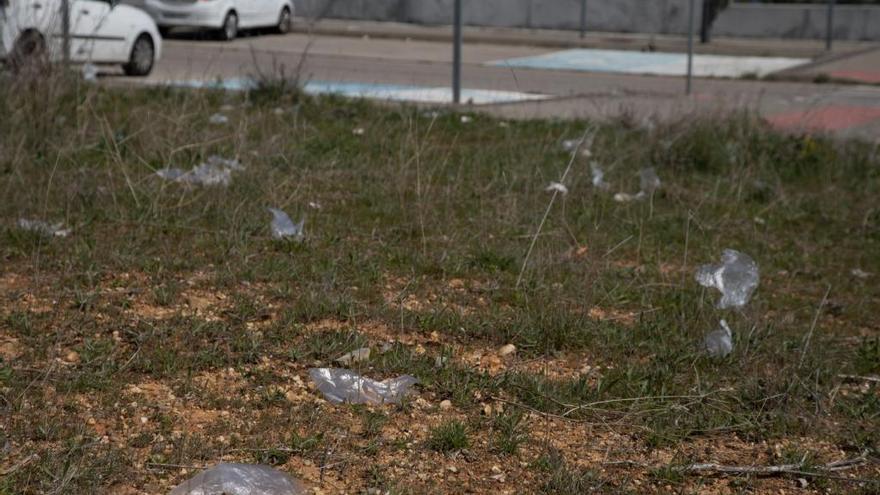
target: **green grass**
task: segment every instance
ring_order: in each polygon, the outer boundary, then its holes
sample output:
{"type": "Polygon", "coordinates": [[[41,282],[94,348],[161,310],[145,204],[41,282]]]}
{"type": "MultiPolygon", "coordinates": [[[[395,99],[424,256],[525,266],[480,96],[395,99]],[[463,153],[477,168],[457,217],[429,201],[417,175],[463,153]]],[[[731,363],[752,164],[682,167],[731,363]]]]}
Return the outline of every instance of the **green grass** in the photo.
{"type": "Polygon", "coordinates": [[[431,430],[428,442],[428,446],[435,451],[443,453],[453,453],[467,448],[470,444],[467,432],[467,427],[461,422],[457,420],[450,420],[436,427],[431,430]]]}
{"type": "MultiPolygon", "coordinates": [[[[777,462],[760,445],[788,444],[815,465],[835,460],[828,452],[877,456],[880,409],[877,384],[842,378],[880,373],[878,300],[880,269],[880,163],[875,145],[778,134],[746,114],[719,121],[673,122],[649,132],[624,120],[597,125],[592,151],[616,191],[636,192],[640,167],[655,166],[664,185],[650,201],[621,204],[591,187],[588,163],[577,159],[567,182],[570,194],[557,200],[528,261],[521,287],[515,284],[530,241],[548,203],[547,183],[559,178],[569,158],[559,142],[580,136],[591,122],[500,121],[479,115],[468,125],[450,112],[431,118],[422,109],[304,96],[284,88],[263,88],[253,95],[155,89],[101,89],[60,79],[25,82],[2,78],[0,85],[0,285],[0,344],[15,341],[16,357],[0,361],[0,408],[13,459],[40,457],[0,479],[0,493],[86,493],[120,484],[155,493],[183,479],[174,465],[203,466],[221,459],[275,464],[318,485],[342,472],[359,488],[431,493],[436,465],[478,460],[473,491],[501,488],[480,468],[499,464],[537,492],[640,491],[630,480],[644,474],[685,492],[719,479],[701,479],[655,466],[585,464],[597,437],[624,433],[640,456],[664,453],[709,462],[699,445],[736,441],[748,446],[739,462],[777,462]],[[307,384],[307,370],[366,345],[374,352],[355,368],[379,380],[407,373],[419,378],[418,395],[396,408],[329,407],[307,384]],[[699,288],[692,273],[730,247],[749,253],[761,267],[761,286],[743,311],[715,310],[716,293],[699,288]],[[227,188],[187,188],[155,177],[161,166],[192,167],[213,154],[238,158],[246,165],[227,188]],[[269,205],[306,219],[303,244],[271,241],[269,205]],[[732,324],[735,348],[727,359],[708,359],[698,345],[722,317],[732,324]],[[74,229],[69,238],[43,238],[14,228],[20,216],[63,222],[74,229]],[[518,351],[491,374],[471,357],[511,342],[518,351]],[[584,441],[556,456],[546,442],[562,424],[577,428],[584,441]],[[225,103],[233,106],[226,127],[206,122],[225,103]],[[832,288],[807,348],[805,338],[828,285],[832,288]],[[484,406],[505,399],[505,413],[486,417],[484,406]],[[454,420],[434,407],[447,398],[454,404],[454,420]],[[422,463],[398,471],[398,461],[420,457],[422,463]],[[863,280],[850,275],[856,267],[875,275],[863,280]],[[209,418],[194,427],[193,410],[209,418]],[[69,351],[78,352],[79,362],[64,361],[69,351]]],[[[742,491],[767,491],[772,479],[738,478],[742,491]]],[[[837,493],[872,488],[832,479],[822,488],[837,493]]],[[[461,480],[451,477],[441,491],[467,491],[461,480]]],[[[611,452],[611,460],[626,460],[630,451],[611,452]]]]}

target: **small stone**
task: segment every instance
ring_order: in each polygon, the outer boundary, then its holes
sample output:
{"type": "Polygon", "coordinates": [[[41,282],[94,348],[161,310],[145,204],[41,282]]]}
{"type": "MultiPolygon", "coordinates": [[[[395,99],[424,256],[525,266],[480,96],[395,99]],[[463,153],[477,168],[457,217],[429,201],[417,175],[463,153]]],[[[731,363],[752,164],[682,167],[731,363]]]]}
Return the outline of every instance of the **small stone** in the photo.
{"type": "Polygon", "coordinates": [[[458,472],[458,468],[454,466],[449,466],[448,465],[447,470],[452,473],[456,473],[458,472]]]}
{"type": "Polygon", "coordinates": [[[516,351],[516,347],[512,344],[507,344],[499,349],[498,351],[498,355],[502,357],[504,357],[515,353],[516,351]]]}
{"type": "Polygon", "coordinates": [[[491,471],[495,474],[500,474],[502,473],[502,469],[497,465],[493,465],[491,469],[491,471]]]}
{"type": "Polygon", "coordinates": [[[148,418],[144,416],[142,416],[141,418],[140,416],[140,421],[142,424],[146,424],[148,422],[148,418]]]}
{"type": "Polygon", "coordinates": [[[66,361],[69,363],[78,363],[80,362],[80,358],[79,354],[75,351],[70,351],[66,354],[65,358],[65,362],[66,361]]]}
{"type": "Polygon", "coordinates": [[[449,410],[452,408],[452,404],[450,400],[444,400],[440,402],[439,406],[441,410],[449,410]]]}

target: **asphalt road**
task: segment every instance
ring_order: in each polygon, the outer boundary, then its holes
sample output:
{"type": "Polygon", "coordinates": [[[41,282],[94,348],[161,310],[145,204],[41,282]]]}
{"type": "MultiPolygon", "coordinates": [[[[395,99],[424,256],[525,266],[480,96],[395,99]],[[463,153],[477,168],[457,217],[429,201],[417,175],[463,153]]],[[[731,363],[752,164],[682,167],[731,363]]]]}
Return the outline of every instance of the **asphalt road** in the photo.
{"type": "MultiPolygon", "coordinates": [[[[548,47],[483,43],[468,43],[464,49],[463,87],[467,88],[515,91],[553,96],[547,101],[485,105],[482,110],[509,117],[612,118],[624,114],[639,119],[687,118],[695,113],[709,114],[750,108],[783,127],[804,126],[809,130],[880,141],[880,86],[863,86],[723,79],[703,79],[696,81],[694,96],[685,97],[683,78],[495,67],[482,65],[489,61],[542,54],[556,50],[548,47]]],[[[298,34],[286,35],[255,35],[228,42],[181,38],[165,40],[163,58],[149,78],[138,82],[156,83],[266,76],[298,77],[300,81],[322,81],[423,86],[449,86],[451,76],[451,44],[441,41],[298,34]]]]}

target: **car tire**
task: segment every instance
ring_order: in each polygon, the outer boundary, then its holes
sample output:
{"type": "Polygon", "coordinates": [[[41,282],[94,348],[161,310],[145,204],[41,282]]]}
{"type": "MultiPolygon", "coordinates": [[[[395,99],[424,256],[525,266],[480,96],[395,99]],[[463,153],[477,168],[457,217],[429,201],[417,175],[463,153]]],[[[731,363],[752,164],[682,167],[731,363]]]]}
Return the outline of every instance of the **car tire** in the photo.
{"type": "Polygon", "coordinates": [[[39,70],[48,60],[45,41],[42,35],[36,31],[25,31],[16,41],[9,56],[9,62],[12,69],[17,72],[22,71],[30,67],[39,70]]]}
{"type": "Polygon", "coordinates": [[[292,16],[289,7],[285,6],[280,13],[278,23],[275,29],[276,32],[280,34],[286,34],[290,32],[292,28],[292,16]]]}
{"type": "Polygon", "coordinates": [[[238,19],[237,15],[234,11],[230,11],[225,18],[218,34],[221,40],[226,41],[232,41],[238,36],[238,19]]]}
{"type": "Polygon", "coordinates": [[[145,34],[141,34],[135,41],[132,47],[129,62],[123,65],[123,69],[126,75],[131,76],[146,76],[152,71],[155,61],[155,47],[153,41],[149,35],[145,34]]]}

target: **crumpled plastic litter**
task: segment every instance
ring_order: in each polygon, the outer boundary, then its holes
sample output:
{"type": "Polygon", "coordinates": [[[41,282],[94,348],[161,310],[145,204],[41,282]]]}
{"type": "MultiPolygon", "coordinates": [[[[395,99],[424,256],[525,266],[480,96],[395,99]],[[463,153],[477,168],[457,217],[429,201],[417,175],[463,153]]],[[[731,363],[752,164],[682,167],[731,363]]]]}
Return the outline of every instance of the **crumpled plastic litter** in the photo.
{"type": "Polygon", "coordinates": [[[578,139],[563,140],[561,144],[564,151],[570,153],[574,151],[580,145],[580,155],[586,158],[590,158],[592,155],[590,148],[592,144],[592,137],[588,137],[584,141],[582,145],[578,139]]]}
{"type": "Polygon", "coordinates": [[[209,123],[217,125],[222,125],[228,123],[229,120],[228,117],[220,113],[215,113],[209,117],[209,123]]]}
{"type": "Polygon", "coordinates": [[[557,192],[563,194],[561,195],[565,195],[568,193],[568,189],[565,185],[558,182],[551,182],[545,190],[545,191],[550,192],[557,192]]]}
{"type": "Polygon", "coordinates": [[[642,169],[640,173],[640,190],[646,194],[653,194],[661,185],[661,181],[654,168],[649,166],[648,168],[642,169]]]}
{"type": "Polygon", "coordinates": [[[644,199],[646,195],[643,191],[636,194],[622,193],[616,193],[613,197],[615,201],[623,203],[628,202],[632,202],[632,201],[644,199]]]}
{"type": "Polygon", "coordinates": [[[851,274],[855,277],[861,279],[865,279],[870,278],[872,274],[865,271],[859,268],[858,268],[851,270],[851,274]]]}
{"type": "Polygon", "coordinates": [[[258,465],[231,463],[221,463],[200,473],[179,485],[171,491],[169,495],[303,495],[307,493],[307,488],[299,481],[282,472],[265,465],[258,465]]]}
{"type": "Polygon", "coordinates": [[[359,127],[352,129],[352,134],[355,136],[362,136],[366,133],[365,132],[364,128],[360,127],[359,127]]]}
{"type": "Polygon", "coordinates": [[[348,369],[328,368],[314,368],[309,371],[310,377],[327,400],[335,404],[347,403],[354,404],[369,404],[378,405],[390,403],[400,403],[403,398],[414,384],[418,383],[417,379],[409,375],[405,375],[379,382],[362,376],[348,369]]]}
{"type": "Polygon", "coordinates": [[[365,348],[360,348],[345,354],[336,359],[335,361],[343,365],[349,365],[353,363],[357,363],[368,360],[370,356],[371,352],[370,347],[363,347],[365,348]]]}
{"type": "Polygon", "coordinates": [[[237,159],[228,159],[213,155],[204,162],[196,166],[189,171],[178,168],[164,168],[156,171],[156,174],[160,177],[167,180],[192,185],[197,185],[210,186],[219,185],[228,186],[231,181],[232,172],[244,170],[244,166],[237,159]]]}
{"type": "Polygon", "coordinates": [[[89,82],[93,82],[97,81],[98,71],[98,67],[91,63],[86,63],[81,67],[82,75],[84,80],[89,82]]]}
{"type": "Polygon", "coordinates": [[[759,283],[759,270],[757,264],[750,256],[732,249],[724,249],[720,264],[709,264],[701,266],[695,274],[696,281],[705,287],[717,289],[723,294],[716,306],[720,309],[742,307],[748,302],[759,283]]]}
{"type": "Polygon", "coordinates": [[[286,239],[291,239],[298,242],[302,241],[304,237],[304,225],[305,219],[303,218],[299,223],[295,224],[284,210],[269,207],[268,210],[273,216],[271,224],[272,237],[277,240],[286,239]]]}
{"type": "Polygon", "coordinates": [[[592,183],[595,188],[602,190],[606,190],[610,189],[610,184],[604,180],[604,171],[601,167],[598,162],[594,161],[590,163],[590,169],[592,177],[592,183]]]}
{"type": "Polygon", "coordinates": [[[460,118],[460,122],[464,124],[472,123],[473,119],[471,116],[467,115],[462,115],[460,118]]]}
{"type": "Polygon", "coordinates": [[[18,227],[24,230],[37,233],[49,237],[66,237],[71,233],[71,229],[64,227],[63,223],[56,223],[52,224],[39,220],[31,220],[23,218],[18,219],[18,227]]]}
{"type": "Polygon", "coordinates": [[[614,200],[622,203],[634,201],[638,200],[642,200],[654,194],[661,186],[661,180],[653,167],[648,167],[640,171],[640,190],[637,194],[622,193],[624,192],[614,194],[614,200]]]}
{"type": "Polygon", "coordinates": [[[721,328],[715,330],[707,334],[704,339],[704,348],[709,355],[713,357],[724,357],[730,354],[733,348],[732,337],[732,333],[730,327],[723,318],[720,322],[721,328]]]}

